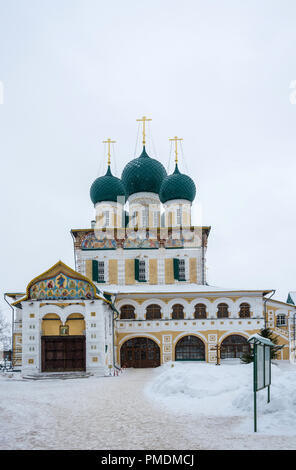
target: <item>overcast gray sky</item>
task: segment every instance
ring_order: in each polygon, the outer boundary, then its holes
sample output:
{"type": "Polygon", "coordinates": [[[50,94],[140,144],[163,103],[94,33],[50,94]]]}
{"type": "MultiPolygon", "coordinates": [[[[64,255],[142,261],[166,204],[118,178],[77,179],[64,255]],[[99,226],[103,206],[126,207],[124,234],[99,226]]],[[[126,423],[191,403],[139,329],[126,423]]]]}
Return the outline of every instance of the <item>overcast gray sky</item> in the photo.
{"type": "MultiPolygon", "coordinates": [[[[138,125],[135,120],[145,114],[153,119],[151,129],[157,157],[167,168],[170,152],[169,136],[183,136],[184,160],[179,163],[184,172],[187,168],[197,185],[197,204],[202,206],[204,225],[212,225],[207,254],[209,284],[220,286],[244,288],[276,288],[276,298],[286,300],[288,290],[296,290],[295,146],[296,108],[290,101],[290,83],[296,79],[296,2],[284,0],[201,0],[150,0],[146,2],[131,0],[0,0],[0,80],[3,84],[4,100],[0,107],[1,203],[1,291],[23,291],[30,280],[60,259],[74,268],[72,237],[69,229],[89,227],[94,211],[89,196],[90,184],[106,166],[102,140],[111,137],[117,141],[114,167],[119,177],[124,166],[134,155],[138,125]]],[[[10,309],[1,300],[2,309],[8,314],[10,309]]]]}

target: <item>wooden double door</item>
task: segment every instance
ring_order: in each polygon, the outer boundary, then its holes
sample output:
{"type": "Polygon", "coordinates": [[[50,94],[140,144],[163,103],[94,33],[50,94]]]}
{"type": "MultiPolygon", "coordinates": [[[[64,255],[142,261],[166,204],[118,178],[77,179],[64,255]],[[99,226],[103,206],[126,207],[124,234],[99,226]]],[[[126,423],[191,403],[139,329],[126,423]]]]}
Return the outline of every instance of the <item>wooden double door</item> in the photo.
{"type": "Polygon", "coordinates": [[[133,338],[125,342],[121,348],[120,353],[121,367],[146,368],[150,368],[160,366],[160,349],[158,345],[152,340],[148,338],[144,337],[136,337],[138,338],[133,338]]]}
{"type": "Polygon", "coordinates": [[[80,371],[85,371],[86,367],[86,363],[85,336],[76,336],[43,336],[41,340],[42,342],[42,372],[57,372],[80,371]]]}

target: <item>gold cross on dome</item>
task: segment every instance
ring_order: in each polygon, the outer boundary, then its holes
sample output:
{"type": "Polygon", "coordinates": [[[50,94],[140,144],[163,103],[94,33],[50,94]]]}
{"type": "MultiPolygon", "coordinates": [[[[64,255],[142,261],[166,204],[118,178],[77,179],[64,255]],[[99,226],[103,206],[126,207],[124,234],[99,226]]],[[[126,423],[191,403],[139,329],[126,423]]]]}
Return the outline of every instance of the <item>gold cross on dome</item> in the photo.
{"type": "Polygon", "coordinates": [[[145,123],[148,121],[152,121],[152,119],[148,118],[145,116],[144,116],[141,118],[136,120],[136,121],[140,121],[143,122],[143,140],[142,142],[145,147],[146,140],[145,127],[145,123]]]}
{"type": "Polygon", "coordinates": [[[182,141],[184,139],[182,138],[178,138],[176,135],[175,137],[168,140],[176,142],[175,143],[175,162],[177,165],[178,161],[178,151],[177,147],[178,141],[182,141]]]}
{"type": "Polygon", "coordinates": [[[103,143],[107,143],[108,145],[108,166],[110,166],[111,160],[110,145],[110,144],[115,143],[116,143],[116,141],[112,141],[109,137],[106,141],[103,141],[103,143]]]}

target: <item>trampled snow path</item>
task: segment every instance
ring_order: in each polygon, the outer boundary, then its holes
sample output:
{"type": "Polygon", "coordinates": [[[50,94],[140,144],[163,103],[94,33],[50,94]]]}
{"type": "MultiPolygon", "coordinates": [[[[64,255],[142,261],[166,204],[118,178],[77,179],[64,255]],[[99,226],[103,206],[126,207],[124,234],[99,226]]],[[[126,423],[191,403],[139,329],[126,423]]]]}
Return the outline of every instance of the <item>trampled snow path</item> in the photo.
{"type": "Polygon", "coordinates": [[[234,431],[242,418],[222,416],[218,417],[198,416],[186,411],[172,412],[158,402],[149,398],[144,390],[147,386],[159,373],[155,370],[144,369],[127,371],[119,377],[76,379],[63,381],[55,380],[29,382],[0,377],[0,449],[177,449],[296,449],[296,436],[274,436],[249,433],[243,434],[234,431]]]}

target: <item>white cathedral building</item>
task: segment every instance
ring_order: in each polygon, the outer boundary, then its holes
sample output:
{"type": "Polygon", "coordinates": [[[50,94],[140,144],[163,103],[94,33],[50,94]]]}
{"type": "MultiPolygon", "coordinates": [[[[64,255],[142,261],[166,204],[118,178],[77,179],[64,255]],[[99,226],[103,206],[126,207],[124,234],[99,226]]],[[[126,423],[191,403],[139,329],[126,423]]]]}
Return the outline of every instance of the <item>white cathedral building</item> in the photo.
{"type": "Polygon", "coordinates": [[[250,349],[246,339],[263,328],[272,328],[283,347],[278,354],[278,359],[295,360],[294,329],[296,306],[272,299],[273,290],[255,290],[209,286],[206,280],[206,255],[210,226],[191,226],[191,207],[196,195],[196,187],[193,178],[179,171],[177,146],[179,139],[174,137],[176,161],[174,173],[168,175],[162,163],[146,154],[145,116],[143,121],[143,149],[140,156],[131,160],[125,167],[120,179],[112,174],[110,159],[110,145],[112,141],[108,139],[108,167],[105,175],[97,178],[91,186],[90,194],[95,210],[95,218],[90,228],[72,229],[71,233],[74,241],[75,269],[70,268],[60,261],[28,283],[25,293],[6,293],[14,310],[13,329],[13,357],[15,365],[21,368],[23,375],[56,372],[78,371],[104,375],[112,368],[133,367],[156,367],[168,361],[205,361],[215,364],[218,357],[222,360],[237,358],[250,349]]]}

